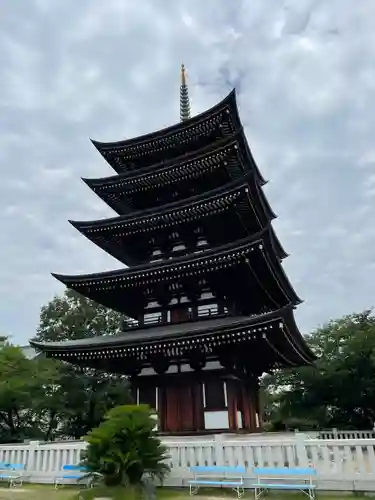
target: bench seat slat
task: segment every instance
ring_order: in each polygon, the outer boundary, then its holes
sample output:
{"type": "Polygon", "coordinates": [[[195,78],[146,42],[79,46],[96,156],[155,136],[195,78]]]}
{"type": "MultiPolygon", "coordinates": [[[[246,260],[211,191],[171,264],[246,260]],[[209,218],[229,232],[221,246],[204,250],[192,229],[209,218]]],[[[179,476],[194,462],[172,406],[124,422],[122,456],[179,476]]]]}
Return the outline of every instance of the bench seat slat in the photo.
{"type": "Polygon", "coordinates": [[[83,475],[65,475],[60,478],[62,479],[79,479],[83,477],[83,475]]]}
{"type": "Polygon", "coordinates": [[[85,479],[85,476],[87,476],[87,481],[86,480],[87,486],[91,484],[89,479],[87,475],[88,471],[87,467],[82,465],[64,464],[60,472],[55,477],[54,485],[55,485],[56,490],[58,486],[62,486],[66,481],[73,480],[77,481],[85,479]]]}
{"type": "Polygon", "coordinates": [[[9,482],[9,486],[12,487],[19,484],[21,485],[23,483],[24,477],[23,475],[25,470],[25,464],[15,463],[16,464],[10,463],[0,462],[0,480],[9,482]]]}
{"type": "Polygon", "coordinates": [[[200,486],[231,487],[237,494],[238,498],[242,498],[244,494],[244,484],[243,477],[246,473],[246,468],[243,466],[193,466],[189,469],[194,475],[194,479],[188,481],[190,489],[190,495],[195,495],[198,491],[200,486]]]}
{"type": "Polygon", "coordinates": [[[300,483],[300,484],[278,483],[269,483],[271,484],[263,483],[256,483],[258,484],[253,484],[254,487],[272,489],[272,488],[277,489],[313,489],[317,486],[316,485],[306,484],[300,483]]]}
{"type": "Polygon", "coordinates": [[[253,469],[254,473],[261,476],[302,476],[316,476],[317,474],[316,469],[310,467],[302,468],[291,468],[285,467],[277,468],[269,467],[271,468],[265,467],[258,467],[253,469]]]}
{"type": "Polygon", "coordinates": [[[297,490],[306,492],[310,500],[314,500],[315,496],[314,492],[316,485],[312,483],[312,479],[316,477],[317,473],[316,469],[311,467],[301,468],[290,468],[284,467],[280,468],[266,467],[261,467],[259,468],[254,468],[257,483],[252,484],[255,490],[255,499],[259,500],[262,493],[267,490],[297,490]]]}
{"type": "Polygon", "coordinates": [[[235,467],[209,466],[192,466],[191,468],[190,466],[190,471],[196,474],[202,475],[203,474],[211,473],[216,474],[238,474],[238,475],[247,473],[246,472],[246,468],[242,466],[235,467]]]}
{"type": "Polygon", "coordinates": [[[241,482],[228,480],[228,481],[222,480],[224,481],[218,480],[219,481],[209,480],[193,480],[189,481],[189,484],[204,485],[218,485],[237,486],[241,486],[244,484],[241,482]]]}

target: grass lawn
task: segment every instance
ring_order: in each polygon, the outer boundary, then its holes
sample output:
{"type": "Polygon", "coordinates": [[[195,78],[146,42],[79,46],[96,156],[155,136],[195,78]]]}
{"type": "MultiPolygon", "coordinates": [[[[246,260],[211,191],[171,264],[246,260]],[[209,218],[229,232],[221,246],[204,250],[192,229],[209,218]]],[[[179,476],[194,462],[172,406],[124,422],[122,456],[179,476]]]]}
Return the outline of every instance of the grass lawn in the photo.
{"type": "MultiPolygon", "coordinates": [[[[80,490],[70,487],[66,487],[56,490],[49,485],[26,485],[21,488],[12,489],[6,488],[0,488],[0,500],[78,500],[80,491],[83,499],[92,500],[91,490],[80,490]]],[[[234,492],[228,490],[206,489],[196,496],[196,500],[207,500],[222,499],[227,500],[231,499],[236,500],[237,498],[234,492]]],[[[187,489],[174,490],[169,488],[165,488],[157,490],[157,500],[191,500],[187,489]]],[[[270,500],[306,500],[307,496],[296,494],[286,494],[275,492],[271,492],[263,498],[270,500]]],[[[123,488],[110,491],[99,491],[95,496],[113,496],[115,500],[132,500],[130,495],[124,493],[123,488]]],[[[351,500],[355,497],[347,494],[340,495],[336,494],[325,495],[317,493],[317,500],[351,500]]],[[[254,495],[252,491],[248,491],[245,495],[246,500],[253,499],[254,495]]],[[[357,494],[355,498],[359,498],[357,494]]]]}
{"type": "Polygon", "coordinates": [[[78,490],[74,489],[66,488],[60,490],[56,490],[50,486],[25,485],[21,487],[12,489],[5,487],[0,487],[0,500],[78,500],[78,490]]]}

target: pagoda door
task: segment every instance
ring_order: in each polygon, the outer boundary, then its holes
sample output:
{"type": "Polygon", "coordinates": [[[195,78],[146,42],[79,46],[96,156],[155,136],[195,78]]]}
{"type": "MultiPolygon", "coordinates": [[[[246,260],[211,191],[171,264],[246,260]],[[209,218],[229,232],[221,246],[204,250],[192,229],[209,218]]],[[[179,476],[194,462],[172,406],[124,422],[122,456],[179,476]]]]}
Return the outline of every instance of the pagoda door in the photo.
{"type": "Polygon", "coordinates": [[[190,320],[189,319],[189,310],[186,308],[177,308],[171,310],[171,323],[178,323],[182,322],[190,320]]]}
{"type": "Polygon", "coordinates": [[[194,407],[193,393],[191,385],[181,384],[181,388],[179,400],[179,417],[180,431],[194,431],[194,415],[193,411],[194,407]]]}
{"type": "Polygon", "coordinates": [[[177,381],[165,388],[165,399],[163,415],[164,427],[163,431],[168,432],[187,432],[194,431],[194,410],[193,389],[190,384],[188,384],[177,381]]]}
{"type": "Polygon", "coordinates": [[[164,399],[162,419],[162,432],[177,432],[179,425],[179,409],[178,400],[179,396],[178,392],[178,388],[171,386],[166,386],[164,393],[164,399]]]}

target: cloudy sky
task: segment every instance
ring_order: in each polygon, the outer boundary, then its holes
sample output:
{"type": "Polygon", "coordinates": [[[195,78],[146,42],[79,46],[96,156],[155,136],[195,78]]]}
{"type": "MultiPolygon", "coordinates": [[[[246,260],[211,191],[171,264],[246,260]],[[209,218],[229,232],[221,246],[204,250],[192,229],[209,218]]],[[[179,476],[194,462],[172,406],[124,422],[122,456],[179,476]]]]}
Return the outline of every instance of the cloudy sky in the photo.
{"type": "Polygon", "coordinates": [[[274,227],[290,256],[285,262],[286,270],[299,295],[305,300],[296,314],[303,333],[333,317],[375,305],[375,2],[371,0],[235,0],[141,0],[22,0],[2,2],[0,42],[0,154],[1,173],[0,194],[0,330],[23,344],[35,333],[41,307],[64,288],[49,275],[51,271],[66,273],[95,272],[121,267],[116,261],[89,242],[68,224],[68,219],[96,219],[112,215],[112,211],[85,186],[79,177],[100,177],[114,173],[88,141],[88,137],[107,142],[146,133],[178,121],[179,65],[183,59],[188,70],[193,113],[201,112],[223,98],[236,85],[240,112],[254,156],[268,182],[266,193],[278,217],[274,227]]]}

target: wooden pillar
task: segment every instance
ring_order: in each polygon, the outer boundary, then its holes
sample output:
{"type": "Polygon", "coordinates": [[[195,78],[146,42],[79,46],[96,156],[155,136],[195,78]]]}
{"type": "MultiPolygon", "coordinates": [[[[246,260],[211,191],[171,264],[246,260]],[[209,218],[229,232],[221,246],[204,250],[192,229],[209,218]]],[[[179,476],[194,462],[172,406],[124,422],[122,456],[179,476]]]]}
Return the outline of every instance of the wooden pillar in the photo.
{"type": "Polygon", "coordinates": [[[203,386],[202,382],[199,377],[199,371],[196,375],[194,384],[193,389],[193,396],[194,418],[194,431],[204,430],[204,419],[203,396],[203,386]]]}
{"type": "Polygon", "coordinates": [[[241,381],[240,384],[241,403],[242,415],[242,425],[243,429],[251,432],[253,425],[252,413],[253,411],[251,394],[246,384],[241,381]]]}
{"type": "Polygon", "coordinates": [[[223,302],[222,301],[218,301],[218,314],[224,314],[224,307],[225,307],[223,302]]]}
{"type": "Polygon", "coordinates": [[[255,411],[258,415],[258,417],[259,427],[257,427],[257,431],[261,431],[263,426],[263,406],[262,395],[260,389],[259,379],[257,377],[256,382],[254,386],[255,406],[255,411]]]}
{"type": "Polygon", "coordinates": [[[132,400],[134,404],[137,404],[137,387],[138,389],[137,378],[135,377],[131,377],[130,380],[130,395],[132,400]]]}
{"type": "Polygon", "coordinates": [[[191,316],[194,321],[198,320],[198,306],[196,302],[193,302],[193,304],[191,308],[191,316]]]}
{"type": "Polygon", "coordinates": [[[138,326],[143,326],[144,324],[144,314],[140,314],[142,315],[139,315],[137,319],[138,319],[138,326]]]}
{"type": "Polygon", "coordinates": [[[246,395],[247,393],[246,403],[248,410],[248,424],[247,429],[251,432],[260,432],[262,425],[261,426],[262,419],[260,406],[259,395],[259,381],[257,377],[255,377],[248,380],[244,385],[246,388],[246,395]],[[258,415],[258,422],[257,419],[257,413],[258,415]]]}
{"type": "Polygon", "coordinates": [[[161,323],[166,324],[168,320],[168,311],[167,309],[163,309],[161,312],[161,323]]]}
{"type": "Polygon", "coordinates": [[[168,383],[165,388],[165,432],[172,432],[170,433],[178,432],[180,428],[179,409],[179,389],[172,383],[168,383]]]}
{"type": "Polygon", "coordinates": [[[167,432],[166,428],[167,426],[167,408],[166,389],[164,377],[160,377],[159,388],[159,414],[160,428],[160,432],[167,432]]]}
{"type": "Polygon", "coordinates": [[[195,430],[194,427],[195,416],[194,413],[194,384],[190,383],[185,379],[180,379],[177,386],[177,405],[178,423],[178,427],[177,431],[187,432],[191,432],[195,430]]]}
{"type": "Polygon", "coordinates": [[[237,432],[238,428],[238,422],[237,411],[238,405],[236,381],[229,379],[226,381],[227,387],[228,414],[229,426],[229,430],[233,432],[237,432]]]}

